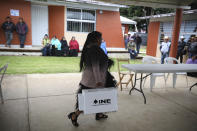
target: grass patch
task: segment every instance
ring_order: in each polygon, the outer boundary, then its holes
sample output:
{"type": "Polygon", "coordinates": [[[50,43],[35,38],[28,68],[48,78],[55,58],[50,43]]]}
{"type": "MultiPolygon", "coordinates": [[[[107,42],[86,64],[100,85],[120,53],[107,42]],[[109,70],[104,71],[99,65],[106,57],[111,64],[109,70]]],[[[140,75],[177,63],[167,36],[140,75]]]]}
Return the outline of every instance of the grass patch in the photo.
{"type": "MultiPolygon", "coordinates": [[[[9,63],[8,68],[6,73],[9,74],[24,74],[43,73],[72,73],[79,72],[79,65],[80,57],[51,57],[33,56],[0,56],[0,66],[1,68],[4,64],[9,63]]],[[[117,70],[117,64],[115,59],[112,59],[116,62],[115,63],[114,67],[112,67],[111,71],[116,72],[117,70]]],[[[137,64],[141,63],[141,60],[131,60],[132,65],[133,64],[137,64]]],[[[123,64],[125,63],[120,63],[123,64]]],[[[123,68],[122,70],[124,70],[123,68]]]]}

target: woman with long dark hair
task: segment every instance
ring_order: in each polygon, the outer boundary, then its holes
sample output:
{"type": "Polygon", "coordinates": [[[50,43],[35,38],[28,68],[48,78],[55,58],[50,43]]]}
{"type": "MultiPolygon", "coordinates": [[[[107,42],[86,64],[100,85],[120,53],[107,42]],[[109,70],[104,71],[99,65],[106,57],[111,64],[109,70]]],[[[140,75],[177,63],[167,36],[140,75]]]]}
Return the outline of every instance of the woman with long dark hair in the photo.
{"type": "MultiPolygon", "coordinates": [[[[108,71],[109,68],[113,65],[113,61],[109,59],[108,58],[108,57],[100,47],[102,40],[102,35],[101,33],[97,31],[92,31],[94,32],[89,33],[86,40],[85,44],[82,51],[80,63],[80,71],[83,71],[82,75],[82,79],[79,85],[80,86],[78,90],[77,94],[82,92],[83,89],[88,89],[101,88],[106,87],[108,82],[107,82],[109,78],[107,78],[109,72],[108,71]]],[[[72,124],[77,127],[79,125],[77,121],[78,116],[83,112],[78,110],[78,98],[76,104],[75,112],[71,112],[68,116],[69,119],[71,119],[72,124]]],[[[96,116],[96,120],[105,119],[108,117],[108,116],[102,113],[97,113],[96,116]]]]}

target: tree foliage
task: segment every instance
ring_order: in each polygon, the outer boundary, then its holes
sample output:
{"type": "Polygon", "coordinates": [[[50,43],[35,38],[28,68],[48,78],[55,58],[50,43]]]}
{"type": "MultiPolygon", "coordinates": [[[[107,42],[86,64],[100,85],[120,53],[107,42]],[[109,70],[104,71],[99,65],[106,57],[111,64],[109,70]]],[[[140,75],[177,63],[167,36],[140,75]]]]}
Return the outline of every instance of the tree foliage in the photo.
{"type": "MultiPolygon", "coordinates": [[[[136,20],[135,18],[138,17],[148,16],[153,15],[162,14],[174,12],[176,11],[173,9],[161,8],[157,8],[155,9],[150,7],[136,6],[131,6],[128,8],[120,8],[120,15],[131,19],[135,19],[135,21],[139,22],[138,23],[137,25],[138,29],[143,29],[147,30],[147,25],[148,27],[149,20],[136,20]]],[[[132,26],[131,29],[132,31],[132,26]]]]}

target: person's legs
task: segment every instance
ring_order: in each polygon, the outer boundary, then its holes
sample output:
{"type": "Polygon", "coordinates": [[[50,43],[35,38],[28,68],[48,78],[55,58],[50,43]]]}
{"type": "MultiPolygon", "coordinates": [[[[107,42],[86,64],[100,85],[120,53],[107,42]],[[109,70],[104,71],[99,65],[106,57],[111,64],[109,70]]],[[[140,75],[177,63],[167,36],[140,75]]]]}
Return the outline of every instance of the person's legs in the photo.
{"type": "Polygon", "coordinates": [[[72,52],[74,57],[77,57],[78,55],[78,53],[76,49],[73,49],[72,52]]]}
{"type": "Polygon", "coordinates": [[[178,60],[180,56],[180,54],[181,53],[177,52],[176,59],[178,60]]]}
{"type": "Polygon", "coordinates": [[[127,49],[127,42],[125,42],[125,49],[127,49]]]}
{"type": "Polygon", "coordinates": [[[130,57],[131,59],[135,59],[137,55],[137,52],[135,50],[131,50],[130,53],[130,57]]]}
{"type": "Polygon", "coordinates": [[[180,55],[180,63],[182,63],[183,59],[183,55],[181,53],[180,55]]]}
{"type": "Polygon", "coordinates": [[[23,48],[21,46],[21,42],[22,38],[20,34],[18,34],[19,39],[20,43],[20,48],[23,48]]]}
{"type": "Polygon", "coordinates": [[[109,118],[107,117],[109,116],[102,113],[96,113],[95,118],[97,120],[109,118]]]}
{"type": "Polygon", "coordinates": [[[8,45],[8,41],[9,37],[8,32],[5,32],[6,41],[5,46],[6,48],[8,45]]]}
{"type": "Polygon", "coordinates": [[[24,44],[26,39],[26,35],[19,35],[20,37],[20,48],[24,48],[24,44]]]}
{"type": "Polygon", "coordinates": [[[79,105],[78,100],[78,94],[81,93],[82,93],[82,89],[88,89],[88,87],[86,87],[81,84],[79,84],[79,88],[77,92],[76,99],[75,111],[70,113],[69,112],[68,118],[71,119],[73,125],[77,127],[78,126],[79,126],[78,122],[77,121],[78,117],[82,112],[83,111],[79,111],[79,107],[78,103],[79,105]]]}
{"type": "Polygon", "coordinates": [[[74,50],[72,48],[69,53],[69,56],[72,56],[70,57],[74,56],[74,52],[73,54],[74,50]]]}
{"type": "Polygon", "coordinates": [[[130,59],[132,59],[132,56],[131,49],[128,49],[128,51],[130,55],[130,59]]]}
{"type": "Polygon", "coordinates": [[[47,54],[47,50],[46,46],[44,47],[43,48],[42,52],[43,56],[46,56],[47,54]]]}
{"type": "MultiPolygon", "coordinates": [[[[80,86],[77,92],[76,98],[76,102],[75,111],[70,113],[68,116],[69,119],[71,119],[73,125],[77,127],[78,125],[79,127],[78,121],[77,123],[78,116],[83,112],[79,110],[78,95],[78,94],[83,92],[81,91],[84,89],[92,89],[81,84],[78,85],[80,86]]],[[[96,113],[96,117],[95,115],[96,120],[104,119],[108,118],[108,116],[102,113],[96,113]]]]}
{"type": "Polygon", "coordinates": [[[17,35],[19,36],[20,46],[21,49],[22,47],[22,39],[23,39],[21,34],[17,35]]]}
{"type": "Polygon", "coordinates": [[[50,45],[47,45],[46,48],[46,55],[49,56],[50,56],[50,45]]]}
{"type": "Polygon", "coordinates": [[[164,64],[164,59],[168,57],[168,53],[163,53],[161,57],[161,64],[164,64]]]}
{"type": "Polygon", "coordinates": [[[141,44],[136,44],[137,55],[138,53],[139,55],[140,45],[141,44]]]}
{"type": "Polygon", "coordinates": [[[169,57],[169,54],[167,53],[165,53],[164,58],[165,61],[165,58],[169,57]]]}
{"type": "Polygon", "coordinates": [[[7,43],[10,48],[11,46],[11,42],[13,38],[13,33],[9,32],[8,31],[8,36],[7,43]]]}
{"type": "Polygon", "coordinates": [[[140,44],[138,44],[137,47],[137,54],[141,53],[140,52],[140,44]]]}
{"type": "Polygon", "coordinates": [[[4,46],[8,47],[7,46],[11,47],[11,43],[13,36],[14,35],[10,32],[5,32],[6,40],[6,45],[4,46]]]}
{"type": "Polygon", "coordinates": [[[55,56],[55,47],[56,46],[52,45],[51,54],[53,56],[55,56]]]}
{"type": "Polygon", "coordinates": [[[164,64],[164,53],[161,53],[161,64],[164,64]]]}

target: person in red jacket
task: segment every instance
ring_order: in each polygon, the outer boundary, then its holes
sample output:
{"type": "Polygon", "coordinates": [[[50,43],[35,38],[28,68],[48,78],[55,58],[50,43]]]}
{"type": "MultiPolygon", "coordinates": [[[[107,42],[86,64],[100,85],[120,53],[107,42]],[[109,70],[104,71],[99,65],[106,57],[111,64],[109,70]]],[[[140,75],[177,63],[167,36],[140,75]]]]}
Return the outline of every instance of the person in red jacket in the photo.
{"type": "Polygon", "coordinates": [[[74,36],[73,36],[69,43],[70,52],[69,53],[70,56],[78,56],[79,49],[79,45],[77,41],[77,39],[76,41],[74,36]]]}

